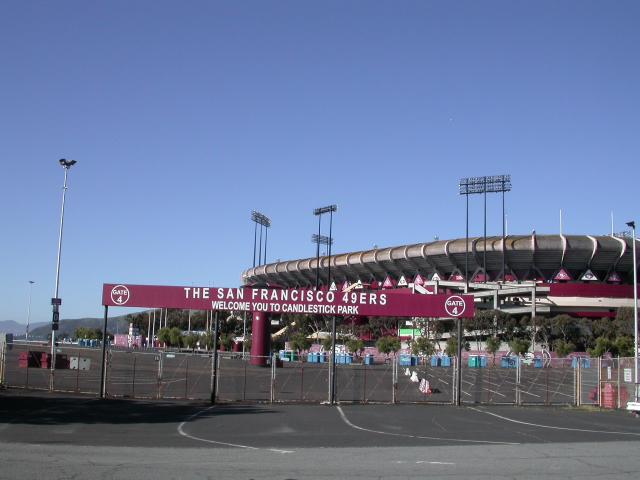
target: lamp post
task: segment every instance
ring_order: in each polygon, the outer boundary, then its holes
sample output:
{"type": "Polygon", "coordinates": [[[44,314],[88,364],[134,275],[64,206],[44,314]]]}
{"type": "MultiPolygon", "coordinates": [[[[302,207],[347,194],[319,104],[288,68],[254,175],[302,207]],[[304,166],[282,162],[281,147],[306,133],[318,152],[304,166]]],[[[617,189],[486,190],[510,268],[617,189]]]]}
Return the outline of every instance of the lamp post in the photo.
{"type": "Polygon", "coordinates": [[[638,328],[638,308],[637,301],[638,303],[637,294],[637,268],[636,245],[636,240],[635,221],[626,222],[626,225],[632,228],[633,252],[633,271],[634,303],[634,359],[635,363],[634,368],[635,373],[634,384],[634,401],[638,403],[638,328]]]}
{"type": "Polygon", "coordinates": [[[25,338],[25,341],[28,341],[30,325],[31,307],[32,291],[32,287],[35,282],[31,280],[29,280],[29,292],[28,303],[27,322],[25,338]]]}
{"type": "MultiPolygon", "coordinates": [[[[61,300],[59,297],[59,292],[60,270],[62,241],[64,221],[65,198],[66,198],[68,172],[71,167],[77,163],[75,160],[60,159],[59,164],[64,168],[64,179],[59,233],[57,255],[55,291],[54,296],[52,299],[52,311],[51,352],[51,365],[50,390],[53,390],[53,378],[55,367],[55,333],[59,327],[59,308],[61,304],[61,300]]],[[[106,342],[105,337],[102,342],[106,342]]]]}

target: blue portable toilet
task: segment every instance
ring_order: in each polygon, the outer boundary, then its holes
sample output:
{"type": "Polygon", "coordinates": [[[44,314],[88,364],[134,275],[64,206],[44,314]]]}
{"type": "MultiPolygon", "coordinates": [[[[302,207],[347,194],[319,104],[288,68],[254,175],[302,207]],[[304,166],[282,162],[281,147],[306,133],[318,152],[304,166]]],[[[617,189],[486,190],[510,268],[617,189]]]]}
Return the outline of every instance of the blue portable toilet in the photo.
{"type": "Polygon", "coordinates": [[[364,364],[367,365],[373,365],[374,363],[374,358],[372,354],[366,354],[364,358],[364,364]]]}
{"type": "Polygon", "coordinates": [[[451,367],[451,357],[447,356],[442,356],[440,362],[442,367],[451,367]]]}

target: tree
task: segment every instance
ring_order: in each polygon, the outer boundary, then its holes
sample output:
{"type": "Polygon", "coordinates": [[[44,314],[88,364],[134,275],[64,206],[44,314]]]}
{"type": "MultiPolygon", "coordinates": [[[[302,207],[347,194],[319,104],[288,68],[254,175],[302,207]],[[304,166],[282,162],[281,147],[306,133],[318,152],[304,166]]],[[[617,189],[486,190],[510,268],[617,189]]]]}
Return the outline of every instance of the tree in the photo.
{"type": "Polygon", "coordinates": [[[192,333],[192,334],[187,335],[184,339],[185,346],[193,351],[194,351],[199,339],[200,338],[196,335],[192,333]]]}
{"type": "MultiPolygon", "coordinates": [[[[445,349],[445,353],[450,356],[457,356],[457,337],[451,336],[447,341],[446,347],[445,349]]],[[[465,351],[470,351],[470,345],[468,341],[465,341],[462,346],[465,351]]]]}
{"type": "Polygon", "coordinates": [[[575,334],[577,327],[576,320],[568,315],[566,314],[558,315],[551,319],[552,333],[556,336],[561,336],[564,343],[568,343],[572,338],[575,334]]]}
{"type": "Polygon", "coordinates": [[[417,355],[421,355],[430,356],[435,353],[435,346],[432,341],[425,337],[418,337],[411,342],[411,348],[412,354],[417,355]]]}
{"type": "Polygon", "coordinates": [[[180,329],[177,327],[172,327],[169,331],[170,345],[176,347],[181,347],[183,336],[182,338],[182,333],[180,329]]]}
{"type": "Polygon", "coordinates": [[[302,333],[297,333],[291,337],[290,342],[291,348],[299,353],[302,351],[307,350],[311,347],[312,342],[302,333]]]}
{"type": "Polygon", "coordinates": [[[501,345],[501,341],[498,337],[494,336],[488,338],[485,343],[485,349],[488,353],[492,355],[492,360],[494,366],[495,364],[495,356],[499,349],[501,345]]]}
{"type": "Polygon", "coordinates": [[[623,357],[634,357],[634,340],[631,336],[622,335],[615,339],[614,345],[616,350],[617,355],[623,357]]]}
{"type": "Polygon", "coordinates": [[[563,339],[558,339],[553,343],[554,350],[558,355],[560,357],[566,357],[570,353],[575,351],[576,347],[574,343],[564,341],[563,339]]]}
{"type": "Polygon", "coordinates": [[[346,343],[348,350],[358,356],[360,355],[360,354],[364,349],[364,342],[361,340],[351,338],[353,339],[349,339],[346,343]]]}
{"type": "Polygon", "coordinates": [[[605,336],[601,336],[596,339],[594,347],[588,350],[590,355],[594,357],[600,357],[612,351],[614,347],[613,343],[610,339],[605,336]]]}
{"type": "Polygon", "coordinates": [[[172,343],[171,342],[170,329],[168,328],[163,327],[158,330],[157,335],[158,341],[159,341],[168,346],[172,343]]]}
{"type": "Polygon", "coordinates": [[[226,351],[231,351],[235,342],[234,341],[234,335],[230,333],[224,333],[220,335],[219,343],[222,348],[223,346],[226,351]]]}
{"type": "Polygon", "coordinates": [[[528,352],[530,344],[528,340],[522,339],[516,339],[518,338],[512,340],[509,344],[511,351],[517,355],[523,355],[528,352]]]}
{"type": "Polygon", "coordinates": [[[401,346],[400,341],[398,337],[384,336],[376,340],[376,346],[378,351],[388,356],[389,353],[395,353],[400,350],[401,346]]]}

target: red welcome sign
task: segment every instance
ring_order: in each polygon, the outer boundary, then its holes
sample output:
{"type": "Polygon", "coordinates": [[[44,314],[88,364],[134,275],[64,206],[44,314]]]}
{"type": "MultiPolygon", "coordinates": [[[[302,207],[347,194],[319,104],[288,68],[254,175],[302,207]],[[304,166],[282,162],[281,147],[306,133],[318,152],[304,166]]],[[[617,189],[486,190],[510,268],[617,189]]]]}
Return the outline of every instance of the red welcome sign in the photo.
{"type": "Polygon", "coordinates": [[[407,317],[456,317],[469,318],[474,316],[474,303],[472,295],[428,295],[412,294],[409,290],[391,291],[354,290],[349,292],[329,291],[306,289],[232,288],[112,284],[103,284],[102,304],[106,306],[116,306],[158,308],[177,308],[182,309],[252,311],[279,313],[295,313],[329,315],[388,316],[407,317]]]}

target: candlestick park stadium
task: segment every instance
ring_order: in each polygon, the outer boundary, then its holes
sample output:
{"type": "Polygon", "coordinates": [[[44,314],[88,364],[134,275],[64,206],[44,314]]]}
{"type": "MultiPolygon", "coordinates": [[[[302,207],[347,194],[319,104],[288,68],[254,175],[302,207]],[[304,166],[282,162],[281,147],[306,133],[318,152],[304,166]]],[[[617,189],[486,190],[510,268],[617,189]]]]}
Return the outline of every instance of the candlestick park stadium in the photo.
{"type": "Polygon", "coordinates": [[[468,293],[474,295],[477,309],[497,309],[513,315],[556,315],[564,313],[574,316],[597,318],[615,316],[619,307],[633,307],[633,239],[624,236],[570,235],[533,235],[510,235],[506,237],[469,237],[467,247],[465,238],[405,245],[300,259],[264,264],[246,270],[241,277],[245,284],[264,284],[303,288],[318,286],[323,289],[348,290],[362,288],[374,289],[411,288],[417,293],[468,293]]]}

